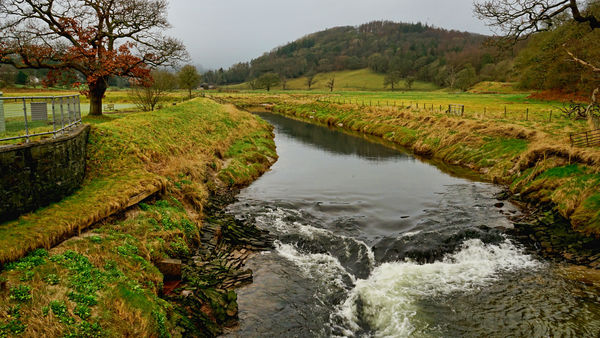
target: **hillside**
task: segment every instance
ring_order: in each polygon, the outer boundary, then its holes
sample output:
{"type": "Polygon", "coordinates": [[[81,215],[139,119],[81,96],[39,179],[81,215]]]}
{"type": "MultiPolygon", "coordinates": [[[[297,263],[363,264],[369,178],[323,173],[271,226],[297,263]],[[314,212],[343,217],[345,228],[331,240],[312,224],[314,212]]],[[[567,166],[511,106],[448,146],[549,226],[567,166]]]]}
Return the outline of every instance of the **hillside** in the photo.
{"type": "Polygon", "coordinates": [[[485,79],[506,80],[506,68],[511,66],[507,60],[497,56],[494,51],[483,46],[488,37],[478,34],[441,29],[421,24],[396,23],[385,21],[376,21],[356,27],[350,26],[332,28],[309,35],[275,49],[248,63],[239,63],[226,70],[212,71],[205,74],[205,80],[212,83],[223,84],[242,83],[266,73],[273,72],[286,79],[295,79],[311,73],[326,73],[335,71],[356,70],[367,68],[378,74],[397,72],[402,78],[410,76],[422,81],[434,83],[439,86],[456,86],[462,70],[467,69],[470,77],[479,75],[485,79]]]}
{"type": "MultiPolygon", "coordinates": [[[[311,89],[320,91],[329,90],[326,85],[331,78],[335,78],[335,90],[356,90],[379,91],[384,89],[384,75],[376,73],[367,68],[362,69],[338,71],[316,74],[314,78],[314,83],[311,87],[311,89]]],[[[307,80],[306,75],[298,78],[288,80],[286,83],[286,90],[307,90],[307,80]]],[[[412,86],[413,90],[429,91],[438,89],[438,87],[431,83],[416,81],[412,86]]],[[[232,89],[251,89],[251,86],[245,82],[245,83],[227,86],[232,89]]],[[[396,90],[404,90],[406,87],[404,82],[400,81],[399,86],[396,87],[396,90]]],[[[275,90],[282,89],[281,83],[275,90]]]]}

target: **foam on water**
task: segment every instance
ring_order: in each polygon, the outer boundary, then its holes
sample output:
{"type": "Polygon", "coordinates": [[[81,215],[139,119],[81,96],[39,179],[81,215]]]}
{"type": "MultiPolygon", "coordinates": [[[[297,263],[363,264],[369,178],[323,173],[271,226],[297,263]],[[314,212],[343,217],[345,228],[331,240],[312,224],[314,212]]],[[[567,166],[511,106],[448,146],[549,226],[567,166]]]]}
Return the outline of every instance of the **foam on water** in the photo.
{"type": "Polygon", "coordinates": [[[342,279],[346,277],[354,284],[356,280],[354,276],[346,271],[337,258],[328,254],[312,253],[300,253],[293,244],[286,244],[276,241],[275,246],[278,253],[283,257],[294,263],[308,277],[312,279],[317,279],[322,282],[324,282],[327,286],[342,290],[347,288],[347,283],[342,279]]]}
{"type": "Polygon", "coordinates": [[[459,291],[464,292],[494,281],[499,272],[535,268],[541,264],[522,252],[507,240],[499,245],[485,245],[480,239],[472,239],[464,242],[460,251],[446,256],[443,260],[430,264],[420,265],[410,261],[404,262],[387,263],[377,267],[368,279],[357,281],[347,300],[338,309],[337,317],[342,319],[346,326],[345,335],[349,335],[360,330],[359,322],[366,322],[376,330],[375,336],[403,336],[426,335],[427,323],[420,321],[417,301],[424,297],[433,297],[459,291]]]}

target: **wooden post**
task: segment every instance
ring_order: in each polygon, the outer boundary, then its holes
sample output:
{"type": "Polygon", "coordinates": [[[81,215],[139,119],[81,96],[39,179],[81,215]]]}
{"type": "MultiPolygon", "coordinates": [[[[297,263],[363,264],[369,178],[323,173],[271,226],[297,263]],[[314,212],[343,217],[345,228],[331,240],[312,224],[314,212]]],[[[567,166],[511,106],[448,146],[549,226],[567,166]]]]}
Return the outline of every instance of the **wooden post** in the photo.
{"type": "Polygon", "coordinates": [[[505,104],[504,111],[504,117],[506,120],[507,114],[507,108],[505,104]]]}
{"type": "Polygon", "coordinates": [[[553,111],[551,109],[550,112],[549,121],[551,124],[552,120],[552,115],[553,111]]]}
{"type": "Polygon", "coordinates": [[[526,110],[526,121],[528,121],[529,109],[528,107],[526,110]]]}
{"type": "Polygon", "coordinates": [[[464,115],[465,108],[463,104],[461,111],[461,117],[465,116],[464,115]]]}
{"type": "Polygon", "coordinates": [[[588,132],[585,132],[586,136],[586,143],[589,148],[589,143],[588,132]]]}

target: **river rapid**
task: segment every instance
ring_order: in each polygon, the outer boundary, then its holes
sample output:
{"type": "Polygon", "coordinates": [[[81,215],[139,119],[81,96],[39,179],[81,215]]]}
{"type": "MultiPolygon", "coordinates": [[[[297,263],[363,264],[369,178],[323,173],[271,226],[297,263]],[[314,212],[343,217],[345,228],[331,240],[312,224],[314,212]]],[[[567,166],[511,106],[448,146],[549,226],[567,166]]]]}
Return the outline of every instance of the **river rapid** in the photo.
{"type": "Polygon", "coordinates": [[[229,337],[463,337],[550,336],[597,337],[600,331],[600,292],[594,287],[565,277],[563,266],[527,253],[502,230],[511,227],[510,217],[519,214],[517,207],[495,198],[501,187],[453,176],[408,154],[356,136],[272,114],[265,113],[260,116],[274,125],[279,159],[269,172],[240,193],[239,200],[227,209],[239,219],[250,220],[276,237],[274,250],[255,255],[247,264],[254,272],[254,283],[237,291],[241,325],[229,337]]]}

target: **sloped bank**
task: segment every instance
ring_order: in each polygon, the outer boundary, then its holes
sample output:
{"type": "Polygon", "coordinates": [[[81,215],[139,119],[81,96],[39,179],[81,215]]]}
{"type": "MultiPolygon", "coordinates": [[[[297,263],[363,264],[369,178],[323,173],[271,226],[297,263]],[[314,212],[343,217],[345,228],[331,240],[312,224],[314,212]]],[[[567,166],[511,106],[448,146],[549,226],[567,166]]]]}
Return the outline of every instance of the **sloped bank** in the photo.
{"type": "Polygon", "coordinates": [[[245,108],[257,106],[263,102],[270,102],[265,107],[277,113],[311,122],[376,136],[400,145],[422,156],[469,168],[489,181],[507,186],[510,191],[510,197],[525,208],[532,210],[532,215],[526,220],[516,220],[519,236],[528,238],[531,244],[552,256],[559,256],[575,263],[600,267],[600,176],[600,152],[596,149],[579,149],[569,147],[566,141],[507,121],[477,120],[445,115],[384,108],[375,108],[317,102],[312,99],[287,97],[283,98],[273,97],[268,98],[236,96],[225,99],[245,108]]]}
{"type": "MultiPolygon", "coordinates": [[[[237,246],[259,244],[263,233],[239,223],[222,221],[220,230],[203,220],[212,204],[210,196],[247,184],[267,170],[277,158],[270,125],[248,113],[207,100],[197,100],[153,113],[128,114],[87,119],[93,126],[90,136],[88,174],[82,188],[71,197],[19,220],[1,225],[3,232],[17,238],[20,233],[31,240],[47,235],[33,229],[61,231],[64,235],[95,218],[93,229],[53,247],[37,249],[24,258],[5,265],[0,276],[0,337],[9,336],[156,336],[162,337],[183,335],[214,336],[237,315],[233,286],[247,277],[225,259],[237,246]],[[177,258],[191,263],[204,261],[215,269],[194,264],[183,268],[185,298],[180,290],[167,301],[161,297],[164,277],[155,265],[167,258],[177,258]],[[198,256],[215,231],[221,233],[205,258],[198,256]],[[227,247],[221,243],[238,243],[227,247]],[[192,314],[191,308],[200,310],[192,314]]],[[[7,243],[15,248],[11,258],[17,255],[18,244],[7,243]]]]}

